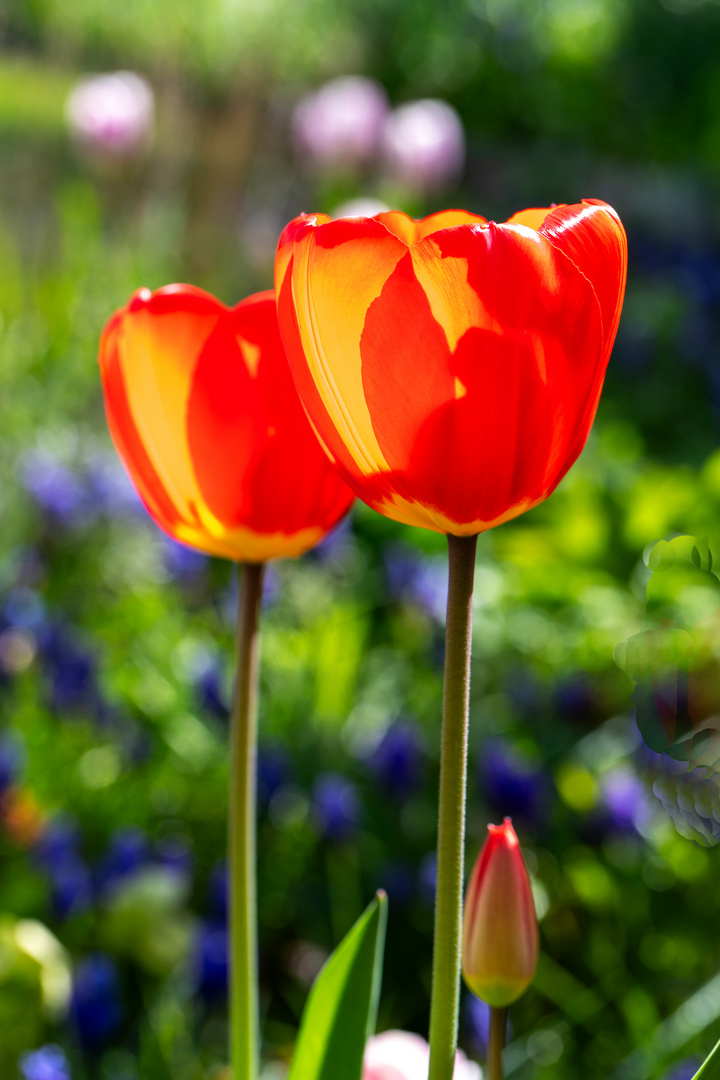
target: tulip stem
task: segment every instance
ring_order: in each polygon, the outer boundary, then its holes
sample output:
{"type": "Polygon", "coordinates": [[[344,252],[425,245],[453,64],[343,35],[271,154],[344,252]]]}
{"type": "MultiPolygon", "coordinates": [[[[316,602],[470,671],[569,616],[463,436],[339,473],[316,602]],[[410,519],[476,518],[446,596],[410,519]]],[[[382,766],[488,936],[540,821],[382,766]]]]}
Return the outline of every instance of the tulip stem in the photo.
{"type": "Polygon", "coordinates": [[[506,1043],[507,1023],[507,1017],[508,1011],[507,1007],[490,1007],[490,1020],[487,1065],[487,1080],[503,1080],[502,1054],[506,1043]]]}
{"type": "Polygon", "coordinates": [[[464,847],[473,583],[477,537],[448,536],[449,577],[446,628],[444,690],[441,747],[433,969],[430,1021],[430,1057],[429,1080],[452,1080],[457,1040],[460,988],[464,847]]]}
{"type": "Polygon", "coordinates": [[[229,815],[230,949],[230,1043],[233,1080],[257,1080],[259,1067],[258,970],[256,873],[256,798],[257,708],[260,634],[259,621],[264,564],[244,563],[237,611],[237,672],[231,719],[231,763],[229,815]]]}

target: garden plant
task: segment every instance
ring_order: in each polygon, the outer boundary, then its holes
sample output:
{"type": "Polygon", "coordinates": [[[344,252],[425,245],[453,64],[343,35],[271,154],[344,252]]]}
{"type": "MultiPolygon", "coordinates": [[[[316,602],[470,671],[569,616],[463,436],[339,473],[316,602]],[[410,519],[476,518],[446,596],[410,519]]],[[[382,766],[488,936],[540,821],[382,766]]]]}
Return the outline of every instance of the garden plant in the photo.
{"type": "Polygon", "coordinates": [[[720,820],[720,644],[719,258],[716,71],[720,10],[708,0],[608,0],[361,4],[354,0],[256,4],[10,0],[0,14],[0,447],[4,469],[0,539],[0,1079],[29,1080],[684,1080],[718,1071],[720,948],[715,930],[720,820]]]}

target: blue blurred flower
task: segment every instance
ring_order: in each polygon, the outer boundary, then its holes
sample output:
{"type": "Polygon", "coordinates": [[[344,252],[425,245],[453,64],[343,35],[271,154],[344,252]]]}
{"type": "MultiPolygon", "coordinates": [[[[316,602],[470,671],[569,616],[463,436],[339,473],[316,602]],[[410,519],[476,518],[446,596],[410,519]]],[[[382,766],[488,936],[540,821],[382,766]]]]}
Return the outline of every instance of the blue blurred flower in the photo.
{"type": "Polygon", "coordinates": [[[206,713],[222,721],[227,721],[230,714],[230,704],[225,687],[224,674],[219,664],[213,663],[208,663],[202,667],[195,680],[194,689],[199,706],[206,713]]]}
{"type": "Polygon", "coordinates": [[[604,775],[602,779],[602,803],[609,817],[611,826],[620,831],[635,831],[647,817],[649,812],[649,800],[645,785],[630,769],[617,768],[604,775]]]}
{"type": "Polygon", "coordinates": [[[422,556],[407,545],[391,544],[386,549],[384,555],[385,569],[390,593],[398,599],[413,603],[420,607],[436,620],[440,622],[444,621],[446,608],[448,575],[447,563],[446,559],[430,559],[422,556]]]}
{"type": "Polygon", "coordinates": [[[468,992],[464,999],[464,1024],[468,1041],[476,1054],[481,1057],[486,1056],[489,1038],[490,1012],[489,1005],[473,994],[468,992]]]}
{"type": "Polygon", "coordinates": [[[596,703],[592,688],[587,679],[581,674],[577,673],[563,680],[557,685],[555,693],[556,709],[569,718],[584,721],[590,720],[596,715],[596,703]]]}
{"type": "Polygon", "coordinates": [[[313,816],[320,833],[326,840],[343,841],[350,839],[360,825],[362,814],[362,809],[356,786],[342,775],[335,773],[327,773],[318,777],[313,788],[312,801],[313,816]]]}
{"type": "Polygon", "coordinates": [[[196,940],[195,963],[195,975],[197,990],[205,998],[211,1000],[223,997],[227,994],[229,965],[228,933],[224,925],[213,922],[201,924],[196,940]]]}
{"type": "Polygon", "coordinates": [[[661,1080],[691,1080],[699,1068],[701,1063],[701,1059],[697,1057],[689,1057],[672,1065],[663,1075],[661,1080]]]}
{"type": "Polygon", "coordinates": [[[13,732],[3,732],[0,736],[0,796],[4,795],[18,780],[24,764],[24,747],[17,735],[13,732]]]}
{"type": "Polygon", "coordinates": [[[420,734],[415,725],[406,720],[393,723],[386,731],[368,759],[367,763],[371,772],[383,787],[398,798],[404,798],[416,789],[421,778],[424,753],[420,734]]]}
{"type": "Polygon", "coordinates": [[[58,917],[62,918],[85,911],[91,905],[93,897],[92,875],[80,852],[81,834],[72,818],[58,817],[49,822],[35,846],[34,852],[36,860],[45,871],[51,883],[53,908],[58,917]]]}
{"type": "Polygon", "coordinates": [[[205,573],[208,563],[208,556],[201,552],[184,544],[182,544],[163,533],[162,537],[163,551],[163,563],[167,571],[174,580],[185,583],[195,580],[205,573]]]}
{"type": "Polygon", "coordinates": [[[61,919],[84,912],[92,905],[93,895],[93,883],[90,869],[80,857],[76,856],[68,859],[55,867],[50,873],[52,885],[52,904],[54,912],[61,919]]]}
{"type": "Polygon", "coordinates": [[[437,856],[435,852],[430,852],[421,861],[418,874],[418,882],[420,894],[427,904],[431,906],[434,905],[437,879],[437,856]]]}
{"type": "Polygon", "coordinates": [[[352,548],[354,536],[350,517],[345,517],[313,548],[308,552],[308,556],[312,559],[330,564],[342,562],[352,548]]]}
{"type": "Polygon", "coordinates": [[[163,866],[177,873],[189,881],[192,877],[195,867],[195,859],[188,839],[183,834],[175,833],[163,837],[157,844],[157,861],[163,866]]]}
{"type": "Polygon", "coordinates": [[[120,881],[148,862],[150,858],[150,845],[146,835],[141,829],[125,826],[117,829],[112,835],[108,847],[97,868],[96,878],[100,891],[107,893],[120,881]]]}
{"type": "Polygon", "coordinates": [[[145,514],[143,503],[127,473],[115,454],[105,454],[94,457],[89,463],[86,474],[88,486],[97,509],[107,514],[120,516],[145,514]]]}
{"type": "Polygon", "coordinates": [[[541,767],[533,765],[505,740],[494,738],[486,741],[482,749],[478,763],[478,774],[480,791],[491,808],[502,815],[523,817],[535,821],[543,816],[548,804],[549,783],[545,773],[541,767]]]}
{"type": "Polygon", "coordinates": [[[40,651],[47,680],[51,707],[60,712],[81,711],[93,716],[101,705],[101,701],[97,679],[97,665],[95,655],[80,643],[70,629],[56,622],[40,635],[40,651]]]}
{"type": "Polygon", "coordinates": [[[257,776],[258,800],[261,805],[268,803],[276,791],[282,786],[290,781],[292,774],[291,762],[289,756],[282,746],[265,744],[259,747],[257,763],[257,776]]]}
{"type": "Polygon", "coordinates": [[[412,866],[407,862],[400,860],[394,860],[385,864],[378,877],[378,887],[384,889],[388,896],[390,902],[393,906],[404,905],[410,902],[415,891],[415,874],[412,866]]]}
{"type": "Polygon", "coordinates": [[[94,954],[80,961],[74,972],[70,1010],[70,1014],[81,1044],[87,1050],[98,1050],[108,1043],[117,1032],[123,1019],[119,972],[116,964],[108,955],[94,954]]]}
{"type": "Polygon", "coordinates": [[[48,822],[41,836],[36,843],[34,851],[38,863],[45,869],[49,871],[69,857],[77,855],[81,842],[81,833],[78,825],[72,817],[65,815],[58,815],[48,822]]]}
{"type": "Polygon", "coordinates": [[[214,920],[222,922],[226,921],[228,912],[228,903],[229,891],[227,863],[223,862],[214,867],[210,876],[208,888],[209,909],[214,920]]]}
{"type": "Polygon", "coordinates": [[[19,1065],[23,1080],[71,1080],[71,1073],[69,1064],[63,1050],[57,1045],[49,1044],[37,1050],[25,1053],[20,1058],[19,1065]]]}
{"type": "Polygon", "coordinates": [[[84,522],[90,515],[90,508],[83,485],[73,471],[59,462],[53,455],[46,451],[32,450],[23,455],[20,464],[20,479],[27,492],[41,509],[63,524],[73,527],[84,522]]]}
{"type": "Polygon", "coordinates": [[[3,606],[2,614],[6,622],[12,627],[39,632],[46,624],[46,611],[43,599],[35,590],[27,586],[18,586],[9,592],[3,606]]]}

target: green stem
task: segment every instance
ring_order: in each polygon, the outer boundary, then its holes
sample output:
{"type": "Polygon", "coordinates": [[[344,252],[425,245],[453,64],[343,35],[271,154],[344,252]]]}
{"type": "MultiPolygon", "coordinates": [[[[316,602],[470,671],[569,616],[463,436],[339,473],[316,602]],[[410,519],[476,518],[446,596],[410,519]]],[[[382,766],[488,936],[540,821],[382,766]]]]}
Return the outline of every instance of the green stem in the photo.
{"type": "Polygon", "coordinates": [[[229,814],[230,945],[230,1037],[232,1072],[234,1080],[257,1080],[259,1068],[258,971],[256,872],[256,791],[257,711],[259,656],[259,620],[264,564],[244,563],[237,615],[237,674],[231,721],[231,764],[229,814]]]}
{"type": "Polygon", "coordinates": [[[505,1046],[507,1029],[507,1017],[508,1011],[507,1007],[499,1008],[491,1006],[487,1064],[487,1080],[503,1080],[502,1053],[505,1046]]]}
{"type": "Polygon", "coordinates": [[[430,1019],[430,1057],[429,1080],[452,1080],[457,1039],[460,986],[464,846],[473,582],[477,537],[448,536],[449,575],[445,654],[444,692],[441,749],[432,996],[430,1019]]]}

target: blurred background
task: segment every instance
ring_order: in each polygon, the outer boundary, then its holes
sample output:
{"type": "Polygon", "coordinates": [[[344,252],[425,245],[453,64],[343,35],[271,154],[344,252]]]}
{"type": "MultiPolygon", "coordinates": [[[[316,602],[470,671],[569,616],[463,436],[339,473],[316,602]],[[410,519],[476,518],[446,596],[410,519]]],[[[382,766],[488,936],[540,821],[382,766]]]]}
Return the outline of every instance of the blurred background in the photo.
{"type": "MultiPolygon", "coordinates": [[[[631,640],[661,624],[703,631],[700,720],[711,718],[719,696],[713,614],[720,602],[711,556],[720,519],[720,4],[703,0],[182,0],[5,0],[0,10],[0,959],[0,1075],[25,1080],[214,1080],[226,1076],[226,905],[224,853],[235,570],[168,541],[145,515],[114,455],[104,423],[95,352],[103,322],[136,288],[190,280],[230,303],[271,284],[274,248],[282,226],[300,211],[371,212],[392,205],[418,216],[454,204],[502,221],[518,208],[599,196],[615,205],[628,229],[631,266],[627,300],[596,426],[585,453],[550,502],[479,540],[475,614],[468,859],[475,860],[488,822],[512,815],[534,882],[544,950],[535,984],[512,1011],[508,1076],[684,1080],[720,1033],[718,904],[720,804],[711,738],[674,743],[667,728],[684,716],[673,653],[656,677],[640,672],[631,640]]],[[[445,573],[443,537],[397,525],[360,506],[314,554],[272,565],[265,594],[261,721],[259,870],[264,1080],[282,1080],[307,990],[324,959],[381,884],[391,900],[380,1026],[426,1032],[430,970],[445,573]]],[[[488,1027],[483,1005],[464,997],[460,1044],[482,1063],[488,1027]]]]}

